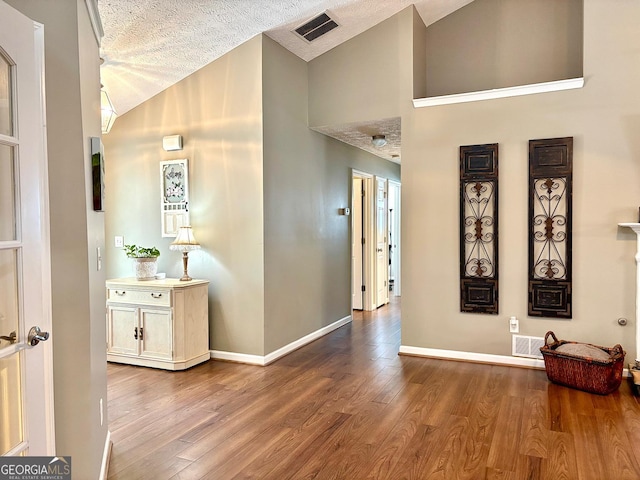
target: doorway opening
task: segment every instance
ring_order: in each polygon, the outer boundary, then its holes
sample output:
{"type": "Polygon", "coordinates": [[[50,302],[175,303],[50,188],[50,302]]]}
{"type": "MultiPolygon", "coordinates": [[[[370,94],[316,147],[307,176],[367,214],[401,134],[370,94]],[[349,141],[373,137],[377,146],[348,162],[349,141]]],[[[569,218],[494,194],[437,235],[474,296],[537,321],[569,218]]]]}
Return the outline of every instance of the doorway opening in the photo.
{"type": "Polygon", "coordinates": [[[400,296],[400,183],[364,172],[353,170],[352,175],[352,221],[351,230],[352,252],[352,310],[371,311],[389,303],[391,296],[400,296]]]}

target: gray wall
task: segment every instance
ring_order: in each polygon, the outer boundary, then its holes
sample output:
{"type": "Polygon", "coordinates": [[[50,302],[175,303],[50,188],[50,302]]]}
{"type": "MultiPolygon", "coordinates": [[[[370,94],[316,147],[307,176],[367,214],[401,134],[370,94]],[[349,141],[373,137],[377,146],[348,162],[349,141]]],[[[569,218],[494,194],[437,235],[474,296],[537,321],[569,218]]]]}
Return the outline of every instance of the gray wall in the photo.
{"type": "Polygon", "coordinates": [[[445,95],[574,78],[582,76],[582,27],[582,0],[476,0],[429,26],[426,39],[427,96],[445,95]]]}
{"type": "MultiPolygon", "coordinates": [[[[637,59],[640,42],[636,22],[640,15],[640,5],[636,2],[613,3],[599,0],[586,0],[584,10],[584,64],[585,88],[578,90],[438,107],[418,109],[403,121],[403,287],[402,344],[415,346],[508,355],[512,349],[507,320],[511,314],[520,318],[520,333],[542,337],[550,329],[559,337],[609,345],[621,343],[631,357],[635,356],[634,327],[635,290],[634,265],[635,238],[633,234],[617,228],[618,222],[636,221],[639,202],[640,156],[640,100],[636,92],[640,79],[640,64],[637,59]],[[573,299],[573,320],[527,319],[527,189],[528,139],[574,136],[573,299]],[[500,312],[498,316],[463,314],[459,312],[458,247],[458,146],[493,142],[500,143],[500,312]],[[615,323],[618,317],[628,317],[634,326],[622,328],[615,323]]],[[[505,43],[523,41],[516,31],[501,39],[505,43]]],[[[442,54],[465,57],[466,53],[452,46],[442,54]]]]}
{"type": "Polygon", "coordinates": [[[338,214],[338,210],[351,204],[351,168],[398,180],[401,168],[397,165],[313,131],[307,128],[308,64],[265,36],[263,41],[264,168],[265,316],[265,352],[269,353],[325,326],[351,314],[351,250],[350,233],[351,217],[338,214]]]}
{"type": "Polygon", "coordinates": [[[111,278],[133,276],[131,261],[121,249],[114,248],[113,236],[123,234],[125,243],[156,247],[160,250],[159,271],[178,278],[182,275],[182,255],[168,249],[174,238],[161,238],[159,161],[184,158],[189,159],[190,177],[190,213],[194,234],[203,249],[189,254],[189,272],[192,277],[209,280],[210,345],[212,349],[257,355],[264,355],[263,328],[264,323],[262,113],[262,45],[261,36],[258,36],[118,118],[111,132],[104,137],[105,151],[107,274],[111,278]],[[162,136],[180,134],[184,139],[183,151],[165,152],[162,148],[162,136]]]}
{"type": "Polygon", "coordinates": [[[263,36],[258,36],[119,118],[109,135],[105,136],[106,194],[107,273],[110,277],[131,276],[131,264],[122,251],[113,247],[113,235],[124,235],[126,243],[154,245],[160,249],[159,269],[174,277],[181,275],[181,256],[168,248],[172,239],[160,237],[159,161],[174,158],[188,158],[190,163],[191,222],[202,249],[190,254],[189,271],[192,277],[210,279],[210,345],[213,350],[263,356],[350,314],[350,264],[349,217],[337,216],[338,208],[349,205],[351,166],[399,179],[399,167],[310,130],[307,126],[307,64],[263,36]],[[182,134],[186,143],[182,152],[163,152],[162,135],[182,134]]]}
{"type": "Polygon", "coordinates": [[[413,96],[413,50],[414,46],[413,29],[414,18],[418,15],[413,6],[411,6],[350,40],[309,62],[309,125],[313,127],[344,124],[361,121],[397,117],[400,111],[410,107],[413,96]]]}
{"type": "Polygon", "coordinates": [[[103,214],[91,210],[89,136],[100,136],[99,98],[99,53],[84,0],[45,1],[41,0],[8,0],[9,4],[45,26],[45,67],[50,203],[52,281],[53,347],[56,442],[56,454],[73,456],[73,478],[98,478],[108,425],[100,426],[99,401],[104,400],[106,421],[106,379],[104,271],[96,271],[96,246],[104,247],[103,214]]]}
{"type": "Polygon", "coordinates": [[[413,18],[413,49],[412,53],[413,59],[413,98],[423,98],[427,96],[427,81],[426,77],[427,71],[426,65],[427,59],[427,39],[426,41],[427,30],[422,20],[418,14],[414,11],[413,18]]]}
{"type": "MultiPolygon", "coordinates": [[[[505,355],[511,354],[511,336],[508,330],[508,316],[519,317],[521,334],[540,336],[553,329],[559,337],[610,345],[621,343],[630,356],[635,356],[635,234],[618,228],[617,223],[637,220],[640,173],[640,100],[635,90],[640,81],[640,67],[636,52],[640,50],[636,21],[640,16],[640,4],[630,1],[585,0],[584,11],[584,89],[446,106],[415,109],[401,100],[397,102],[395,84],[380,101],[382,106],[401,105],[399,112],[384,108],[384,116],[402,115],[402,343],[408,346],[505,355]],[[573,303],[573,320],[527,318],[527,185],[528,139],[574,136],[573,303]],[[459,249],[458,245],[459,185],[458,146],[494,142],[500,144],[500,312],[498,316],[459,313],[459,249]],[[632,326],[621,328],[615,321],[619,317],[630,318],[632,326]]],[[[323,105],[311,90],[310,118],[323,117],[344,124],[344,118],[366,118],[375,108],[361,100],[361,85],[368,92],[380,92],[388,79],[382,75],[379,80],[364,68],[359,78],[356,69],[361,62],[369,63],[383,40],[397,47],[402,30],[412,30],[411,22],[400,14],[362,34],[366,42],[358,37],[320,57],[323,71],[332,71],[332,78],[311,78],[309,83],[322,93],[323,105]],[[348,63],[346,51],[355,68],[342,68],[348,63]],[[332,89],[340,89],[339,94],[331,95],[332,89]],[[398,22],[398,29],[388,28],[398,22]],[[359,102],[344,99],[359,98],[359,102]]],[[[509,24],[511,15],[493,18],[485,25],[487,16],[479,12],[464,29],[455,21],[447,35],[451,39],[471,27],[501,31],[500,43],[526,46],[527,39],[509,24]]],[[[475,51],[461,49],[453,42],[441,46],[443,56],[470,62],[475,51]]],[[[552,65],[572,64],[563,48],[550,51],[548,61],[552,65]]],[[[500,71],[514,71],[521,60],[511,56],[497,65],[500,71]]],[[[509,2],[510,9],[521,10],[516,16],[530,11],[531,2],[509,2]]],[[[474,0],[473,8],[492,12],[493,0],[474,0]]],[[[396,57],[384,59],[393,65],[404,52],[402,48],[396,57]]],[[[547,0],[539,0],[539,6],[549,6],[547,0]]],[[[312,61],[310,75],[316,70],[312,61]]]]}

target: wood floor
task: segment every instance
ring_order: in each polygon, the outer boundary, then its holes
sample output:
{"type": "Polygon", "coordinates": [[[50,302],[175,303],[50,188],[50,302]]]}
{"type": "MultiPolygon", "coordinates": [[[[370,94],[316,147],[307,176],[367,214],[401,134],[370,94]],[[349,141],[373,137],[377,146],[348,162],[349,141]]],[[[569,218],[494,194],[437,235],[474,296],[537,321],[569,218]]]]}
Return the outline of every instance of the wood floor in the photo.
{"type": "Polygon", "coordinates": [[[544,371],[398,356],[400,320],[398,302],[374,312],[354,315],[353,322],[264,368],[212,361],[180,373],[113,364],[108,366],[109,422],[113,443],[108,479],[219,479],[350,479],[551,479],[640,480],[640,405],[626,381],[617,393],[602,397],[548,383],[544,371]]]}

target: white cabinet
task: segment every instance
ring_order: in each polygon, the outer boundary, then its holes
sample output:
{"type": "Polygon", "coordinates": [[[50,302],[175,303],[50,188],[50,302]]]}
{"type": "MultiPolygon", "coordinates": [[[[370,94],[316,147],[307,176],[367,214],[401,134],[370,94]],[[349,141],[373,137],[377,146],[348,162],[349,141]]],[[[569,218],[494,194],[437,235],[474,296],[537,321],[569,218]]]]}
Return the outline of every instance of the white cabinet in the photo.
{"type": "Polygon", "coordinates": [[[208,298],[208,281],[198,280],[183,282],[176,279],[169,279],[146,281],[138,281],[134,279],[107,280],[107,361],[174,370],[185,369],[209,359],[208,298]]]}

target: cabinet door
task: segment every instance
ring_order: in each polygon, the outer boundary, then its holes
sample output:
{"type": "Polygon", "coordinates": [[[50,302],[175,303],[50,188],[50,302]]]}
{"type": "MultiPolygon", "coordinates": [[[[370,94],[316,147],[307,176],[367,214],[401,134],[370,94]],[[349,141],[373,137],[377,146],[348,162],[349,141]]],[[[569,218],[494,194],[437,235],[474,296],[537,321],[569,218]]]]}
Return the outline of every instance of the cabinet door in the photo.
{"type": "Polygon", "coordinates": [[[137,332],[138,324],[137,308],[116,306],[108,306],[108,352],[129,355],[139,355],[139,341],[136,337],[138,336],[137,332]]]}
{"type": "Polygon", "coordinates": [[[141,357],[158,358],[172,360],[173,338],[172,317],[171,310],[156,310],[140,308],[140,322],[143,332],[141,340],[141,357]]]}

